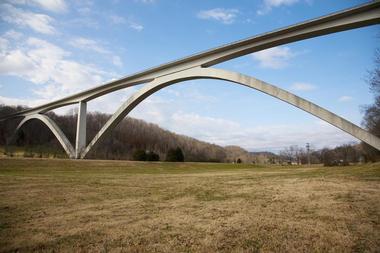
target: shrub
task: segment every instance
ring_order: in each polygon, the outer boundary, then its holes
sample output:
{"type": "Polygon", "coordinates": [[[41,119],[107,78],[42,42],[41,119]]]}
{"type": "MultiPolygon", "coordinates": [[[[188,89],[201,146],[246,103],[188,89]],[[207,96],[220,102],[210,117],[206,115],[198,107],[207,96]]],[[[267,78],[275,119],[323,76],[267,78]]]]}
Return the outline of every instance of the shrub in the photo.
{"type": "Polygon", "coordinates": [[[183,162],[184,160],[184,156],[182,151],[181,148],[177,147],[176,149],[169,149],[166,156],[166,161],[173,162],[183,162]]]}
{"type": "Polygon", "coordinates": [[[159,161],[160,159],[159,160],[159,155],[156,153],[152,151],[148,151],[146,154],[146,161],[159,161]]]}
{"type": "Polygon", "coordinates": [[[147,159],[147,155],[145,151],[143,150],[136,150],[133,154],[133,160],[138,161],[146,161],[147,159]]]}

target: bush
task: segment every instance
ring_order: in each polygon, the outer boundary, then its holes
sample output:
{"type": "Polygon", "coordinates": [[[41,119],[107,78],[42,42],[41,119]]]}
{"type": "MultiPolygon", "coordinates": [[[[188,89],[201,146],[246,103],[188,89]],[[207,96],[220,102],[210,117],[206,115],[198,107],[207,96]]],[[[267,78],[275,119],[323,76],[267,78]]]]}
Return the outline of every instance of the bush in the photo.
{"type": "Polygon", "coordinates": [[[147,152],[143,150],[136,150],[133,154],[133,160],[138,161],[159,161],[159,155],[156,153],[152,151],[149,151],[147,152]]]}
{"type": "Polygon", "coordinates": [[[145,151],[143,150],[136,150],[133,154],[133,160],[138,161],[145,161],[147,160],[147,156],[145,151]]]}
{"type": "Polygon", "coordinates": [[[166,157],[166,161],[173,162],[183,162],[184,160],[184,156],[182,151],[181,148],[177,147],[176,149],[169,149],[167,154],[166,157]]]}
{"type": "Polygon", "coordinates": [[[159,155],[156,153],[152,151],[150,151],[146,153],[146,161],[159,161],[160,159],[159,160],[159,155]]]}

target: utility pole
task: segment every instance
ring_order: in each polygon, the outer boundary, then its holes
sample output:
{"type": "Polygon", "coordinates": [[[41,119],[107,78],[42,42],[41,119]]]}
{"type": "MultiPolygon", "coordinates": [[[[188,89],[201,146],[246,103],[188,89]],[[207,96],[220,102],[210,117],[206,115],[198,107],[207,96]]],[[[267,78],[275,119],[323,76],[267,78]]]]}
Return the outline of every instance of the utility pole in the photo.
{"type": "Polygon", "coordinates": [[[310,143],[306,143],[307,156],[308,162],[309,167],[311,163],[310,162],[310,143]]]}

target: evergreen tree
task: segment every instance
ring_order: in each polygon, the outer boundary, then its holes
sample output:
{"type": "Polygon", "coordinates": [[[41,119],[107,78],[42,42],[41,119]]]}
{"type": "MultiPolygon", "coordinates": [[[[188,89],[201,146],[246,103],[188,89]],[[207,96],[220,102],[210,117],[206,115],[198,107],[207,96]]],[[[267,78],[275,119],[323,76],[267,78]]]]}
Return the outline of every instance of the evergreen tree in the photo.
{"type": "Polygon", "coordinates": [[[176,149],[169,149],[167,153],[166,160],[166,161],[173,162],[183,162],[184,160],[184,156],[181,148],[177,147],[176,149]]]}
{"type": "Polygon", "coordinates": [[[156,153],[152,151],[150,151],[146,153],[146,161],[159,161],[160,159],[159,160],[159,155],[156,153]]]}
{"type": "Polygon", "coordinates": [[[133,154],[133,160],[138,161],[146,161],[147,159],[147,155],[145,151],[143,150],[136,150],[133,154]]]}

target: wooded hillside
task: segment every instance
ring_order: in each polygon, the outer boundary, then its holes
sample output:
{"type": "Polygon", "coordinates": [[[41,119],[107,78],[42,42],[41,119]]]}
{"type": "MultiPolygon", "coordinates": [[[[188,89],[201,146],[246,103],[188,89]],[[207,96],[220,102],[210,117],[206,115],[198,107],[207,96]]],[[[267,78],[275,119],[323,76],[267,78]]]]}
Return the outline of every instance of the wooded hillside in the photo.
{"type": "MultiPolygon", "coordinates": [[[[157,125],[133,118],[127,117],[106,137],[102,143],[98,143],[90,152],[87,157],[91,159],[115,159],[136,160],[136,153],[158,154],[161,161],[167,160],[168,151],[180,148],[183,153],[185,161],[200,162],[227,162],[265,164],[287,164],[291,163],[302,164],[308,163],[308,155],[304,147],[292,146],[284,148],[279,155],[269,152],[250,152],[238,146],[229,146],[223,147],[205,142],[186,136],[177,134],[161,128],[157,125]]],[[[32,157],[66,157],[65,152],[49,129],[42,123],[36,120],[27,123],[18,134],[15,145],[7,148],[7,155],[12,155],[12,149],[23,149],[23,156],[32,157]]],[[[310,163],[322,163],[327,165],[356,163],[361,160],[367,161],[371,160],[359,145],[344,145],[331,149],[326,148],[310,151],[310,163]]],[[[50,112],[49,117],[54,120],[74,146],[75,141],[77,116],[75,113],[64,115],[60,115],[50,112]]],[[[94,136],[112,115],[96,112],[87,114],[87,142],[91,141],[94,136]]],[[[13,119],[15,120],[0,121],[0,146],[5,146],[6,140],[14,130],[21,119],[13,119]]],[[[0,105],[0,116],[9,114],[26,108],[0,105]]]]}
{"type": "MultiPolygon", "coordinates": [[[[165,160],[168,150],[179,147],[183,150],[185,161],[220,162],[231,162],[235,161],[239,158],[244,162],[252,162],[252,158],[248,159],[249,153],[245,150],[240,148],[232,150],[220,146],[197,140],[193,138],[178,134],[165,130],[154,124],[148,123],[144,121],[127,117],[112,132],[102,143],[98,143],[88,155],[88,158],[107,159],[132,159],[133,153],[137,150],[141,150],[152,151],[160,155],[160,160],[165,160]]],[[[54,154],[58,152],[63,153],[63,150],[49,129],[40,122],[36,121],[31,121],[24,126],[17,137],[16,145],[24,147],[28,150],[40,147],[41,151],[54,154]]],[[[77,115],[58,115],[54,113],[49,113],[49,117],[53,119],[61,128],[71,142],[75,144],[76,123],[77,115]]],[[[89,113],[87,116],[87,142],[89,142],[110,117],[110,115],[102,113],[89,113]]],[[[0,145],[5,145],[6,139],[15,128],[21,119],[17,119],[0,122],[0,145]]],[[[19,106],[15,107],[1,105],[0,108],[0,115],[5,115],[25,108],[19,106]]]]}

